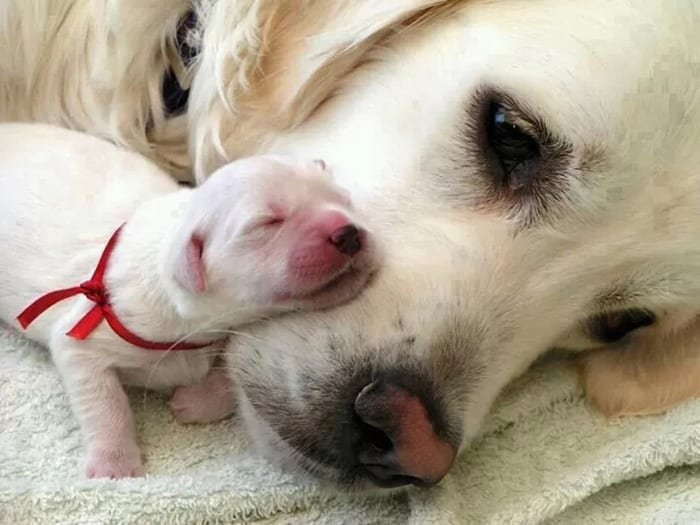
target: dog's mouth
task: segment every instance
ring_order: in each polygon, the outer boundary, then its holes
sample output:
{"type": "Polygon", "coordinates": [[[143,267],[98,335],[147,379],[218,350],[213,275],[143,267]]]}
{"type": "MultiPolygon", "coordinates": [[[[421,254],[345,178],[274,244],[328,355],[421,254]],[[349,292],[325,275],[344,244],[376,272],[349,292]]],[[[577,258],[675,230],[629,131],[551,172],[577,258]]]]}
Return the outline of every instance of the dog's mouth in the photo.
{"type": "Polygon", "coordinates": [[[374,274],[373,269],[358,266],[350,262],[346,267],[330,276],[327,280],[311,290],[299,292],[285,292],[278,295],[278,300],[293,303],[302,307],[312,307],[316,309],[321,309],[339,305],[356,297],[366,286],[374,274]]]}

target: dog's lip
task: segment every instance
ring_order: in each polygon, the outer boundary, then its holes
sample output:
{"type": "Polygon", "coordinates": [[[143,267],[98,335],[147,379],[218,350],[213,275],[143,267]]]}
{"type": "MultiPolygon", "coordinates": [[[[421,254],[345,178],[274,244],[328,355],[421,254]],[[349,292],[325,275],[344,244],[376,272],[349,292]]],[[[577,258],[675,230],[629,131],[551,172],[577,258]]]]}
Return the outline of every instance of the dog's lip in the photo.
{"type": "Polygon", "coordinates": [[[315,289],[298,294],[287,292],[282,292],[275,295],[278,301],[302,303],[311,303],[320,308],[340,304],[352,298],[358,294],[365,285],[373,273],[372,269],[360,267],[350,262],[345,268],[335,274],[315,289]]]}
{"type": "Polygon", "coordinates": [[[358,464],[352,470],[353,475],[358,477],[368,483],[374,488],[385,489],[407,489],[411,486],[421,488],[430,488],[438,483],[427,482],[411,476],[395,475],[389,477],[383,478],[377,475],[372,471],[372,467],[382,468],[382,465],[363,464],[365,465],[358,464]]]}
{"type": "Polygon", "coordinates": [[[351,265],[353,264],[347,264],[346,267],[339,271],[334,275],[329,278],[326,282],[310,292],[305,293],[299,296],[298,299],[312,299],[336,287],[341,285],[343,281],[348,279],[359,271],[351,265]]]}

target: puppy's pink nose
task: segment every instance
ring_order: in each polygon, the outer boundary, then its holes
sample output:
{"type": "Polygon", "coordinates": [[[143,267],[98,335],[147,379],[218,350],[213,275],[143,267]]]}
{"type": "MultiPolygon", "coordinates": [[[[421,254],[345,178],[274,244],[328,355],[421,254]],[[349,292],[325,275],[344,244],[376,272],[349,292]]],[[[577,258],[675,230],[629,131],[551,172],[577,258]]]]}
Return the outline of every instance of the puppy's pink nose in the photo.
{"type": "Polygon", "coordinates": [[[362,244],[360,237],[360,232],[357,227],[352,224],[348,224],[335,230],[329,237],[329,242],[341,253],[349,256],[353,256],[361,250],[362,244]]]}
{"type": "Polygon", "coordinates": [[[398,386],[381,382],[373,382],[363,388],[355,399],[354,412],[359,420],[360,438],[356,451],[357,462],[365,469],[376,484],[383,487],[392,487],[410,484],[421,486],[430,486],[440,481],[452,466],[456,453],[455,448],[436,433],[433,421],[423,401],[417,396],[398,386]]]}

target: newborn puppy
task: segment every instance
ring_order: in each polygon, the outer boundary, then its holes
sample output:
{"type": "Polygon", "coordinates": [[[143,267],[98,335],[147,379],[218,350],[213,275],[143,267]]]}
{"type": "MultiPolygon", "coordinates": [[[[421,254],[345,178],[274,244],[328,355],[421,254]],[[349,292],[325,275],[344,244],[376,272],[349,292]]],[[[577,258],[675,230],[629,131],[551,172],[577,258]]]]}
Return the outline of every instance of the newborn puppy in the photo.
{"type": "MultiPolygon", "coordinates": [[[[377,264],[370,237],[354,216],[347,194],[333,185],[322,161],[301,162],[278,156],[248,158],[226,165],[196,189],[179,187],[173,179],[142,157],[96,138],[60,128],[35,124],[2,124],[0,130],[0,318],[7,323],[19,323],[33,339],[47,346],[61,375],[83,434],[88,453],[86,472],[89,477],[141,476],[143,469],[130,408],[122,383],[162,390],[203,381],[229,328],[289,310],[324,308],[347,301],[361,291],[377,264]]],[[[230,410],[230,400],[218,400],[218,416],[230,410]]]]}

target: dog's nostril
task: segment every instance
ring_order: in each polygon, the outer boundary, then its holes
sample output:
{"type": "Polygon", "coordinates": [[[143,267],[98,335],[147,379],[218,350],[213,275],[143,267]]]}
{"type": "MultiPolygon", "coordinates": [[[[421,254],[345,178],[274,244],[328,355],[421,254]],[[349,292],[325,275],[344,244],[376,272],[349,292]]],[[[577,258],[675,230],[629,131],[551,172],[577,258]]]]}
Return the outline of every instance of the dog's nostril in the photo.
{"type": "Polygon", "coordinates": [[[383,453],[390,452],[394,447],[394,446],[390,438],[383,431],[376,427],[360,421],[359,424],[361,443],[367,445],[374,447],[378,451],[383,453]]]}
{"type": "Polygon", "coordinates": [[[351,224],[349,224],[338,229],[330,234],[328,241],[340,252],[346,255],[354,255],[361,250],[361,246],[360,233],[357,227],[351,224]]]}

